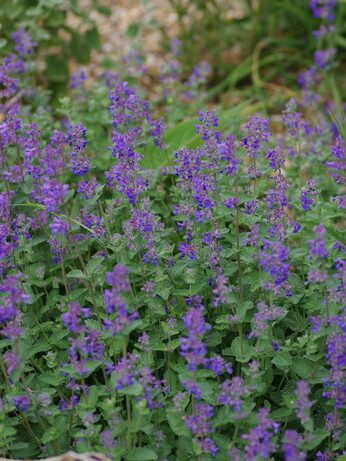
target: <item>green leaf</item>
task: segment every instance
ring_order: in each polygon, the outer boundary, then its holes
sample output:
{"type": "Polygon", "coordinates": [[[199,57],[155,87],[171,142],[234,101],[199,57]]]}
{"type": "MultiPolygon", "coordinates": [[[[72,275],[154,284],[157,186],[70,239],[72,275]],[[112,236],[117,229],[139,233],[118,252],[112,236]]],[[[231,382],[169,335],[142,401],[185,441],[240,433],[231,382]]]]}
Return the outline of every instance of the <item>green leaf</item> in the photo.
{"type": "Polygon", "coordinates": [[[69,49],[71,53],[71,55],[75,57],[79,63],[86,64],[89,62],[90,58],[90,48],[86,38],[75,33],[72,38],[71,40],[69,49]]]}
{"type": "Polygon", "coordinates": [[[65,417],[60,417],[55,420],[54,425],[54,426],[48,429],[43,435],[41,441],[45,444],[53,440],[55,440],[59,438],[67,431],[68,427],[67,421],[65,417]]]}
{"type": "Polygon", "coordinates": [[[80,270],[73,270],[66,274],[66,277],[71,278],[87,279],[87,276],[80,270]]]}
{"type": "Polygon", "coordinates": [[[131,38],[135,38],[137,35],[139,31],[140,26],[139,23],[134,22],[129,25],[126,32],[126,35],[131,38]]]}
{"type": "Polygon", "coordinates": [[[67,61],[58,56],[50,55],[45,57],[46,64],[46,68],[45,73],[48,79],[54,82],[64,82],[68,79],[69,73],[68,68],[67,61]]]}
{"type": "Polygon", "coordinates": [[[205,335],[205,339],[207,346],[212,347],[214,347],[220,344],[221,344],[222,340],[221,334],[217,331],[216,332],[215,330],[210,333],[208,333],[205,335]]]}
{"type": "Polygon", "coordinates": [[[134,383],[132,386],[128,386],[121,389],[119,392],[124,394],[127,395],[132,395],[137,396],[141,395],[141,394],[143,390],[143,386],[142,385],[138,383],[134,383]]]}
{"type": "Polygon", "coordinates": [[[51,13],[47,20],[47,25],[53,28],[57,28],[64,24],[66,17],[66,13],[63,11],[55,10],[51,12],[51,13]]]}
{"type": "Polygon", "coordinates": [[[182,417],[186,414],[182,412],[178,412],[175,410],[167,410],[166,415],[169,425],[174,433],[179,436],[191,438],[191,434],[186,425],[182,417]]]}
{"type": "Polygon", "coordinates": [[[316,448],[322,441],[330,435],[330,432],[326,430],[322,429],[316,429],[313,433],[313,437],[309,438],[306,442],[305,446],[307,450],[312,450],[316,448]]]}
{"type": "Polygon", "coordinates": [[[241,342],[239,337],[237,337],[232,341],[231,350],[237,361],[244,363],[246,363],[253,357],[254,353],[254,348],[248,343],[246,339],[242,338],[241,342]]]}
{"type": "Polygon", "coordinates": [[[168,343],[167,344],[163,343],[158,344],[152,348],[153,350],[160,351],[172,351],[176,349],[180,346],[180,339],[175,339],[173,340],[172,340],[168,343]]]}
{"type": "Polygon", "coordinates": [[[303,282],[301,278],[298,274],[294,273],[290,273],[288,276],[288,281],[292,287],[295,289],[293,290],[296,295],[297,291],[299,293],[304,293],[305,291],[305,287],[303,282]]]}
{"type": "Polygon", "coordinates": [[[112,12],[111,8],[107,6],[99,5],[97,5],[96,8],[99,13],[106,16],[111,16],[112,12]]]}
{"type": "Polygon", "coordinates": [[[22,2],[18,2],[10,1],[12,2],[8,2],[6,10],[6,12],[8,19],[12,21],[17,17],[22,14],[23,10],[24,10],[24,6],[22,2]]]}
{"type": "Polygon", "coordinates": [[[291,366],[291,369],[300,377],[304,379],[306,379],[310,377],[313,373],[316,367],[313,363],[306,359],[302,357],[296,357],[293,362],[291,366]]]}
{"type": "Polygon", "coordinates": [[[45,383],[54,386],[58,386],[64,379],[64,375],[63,377],[62,373],[55,373],[57,374],[48,371],[44,371],[46,372],[39,375],[39,380],[45,383]]]}
{"type": "Polygon", "coordinates": [[[101,42],[99,33],[96,27],[87,31],[85,35],[85,38],[87,42],[91,49],[100,50],[101,46],[101,42]]]}
{"type": "Polygon", "coordinates": [[[98,267],[104,261],[104,257],[100,256],[99,256],[92,259],[88,262],[86,266],[87,272],[89,275],[93,274],[98,267]]]}
{"type": "MultiPolygon", "coordinates": [[[[236,309],[236,316],[237,316],[241,319],[239,320],[244,320],[245,317],[248,310],[250,310],[253,306],[253,302],[251,301],[246,301],[243,303],[238,305],[236,309]]],[[[256,288],[257,290],[257,287],[256,288]]]]}
{"type": "Polygon", "coordinates": [[[156,460],[158,459],[158,455],[153,451],[147,448],[134,448],[125,455],[125,460],[132,461],[147,461],[156,460]]]}
{"type": "Polygon", "coordinates": [[[282,370],[286,370],[292,363],[292,358],[288,352],[283,351],[281,352],[280,352],[273,358],[271,362],[278,368],[282,370]]]}

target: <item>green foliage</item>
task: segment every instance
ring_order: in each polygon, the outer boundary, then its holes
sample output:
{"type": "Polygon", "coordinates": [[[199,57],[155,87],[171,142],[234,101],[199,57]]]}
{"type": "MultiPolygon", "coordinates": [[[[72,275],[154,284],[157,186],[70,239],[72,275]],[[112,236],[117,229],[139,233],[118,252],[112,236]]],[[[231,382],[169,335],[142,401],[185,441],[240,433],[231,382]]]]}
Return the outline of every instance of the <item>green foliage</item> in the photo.
{"type": "MultiPolygon", "coordinates": [[[[13,49],[11,33],[21,27],[26,29],[39,46],[40,51],[44,50],[44,53],[39,52],[39,56],[45,63],[45,69],[43,75],[50,89],[54,91],[56,99],[65,93],[70,78],[68,64],[72,58],[78,63],[85,64],[89,63],[92,50],[99,50],[101,45],[99,33],[93,20],[90,19],[90,11],[84,11],[80,6],[78,0],[2,0],[0,4],[0,19],[1,29],[0,56],[5,56],[13,49]],[[73,16],[76,26],[72,27],[67,24],[67,18],[73,16]]],[[[102,14],[107,14],[108,10],[98,6],[98,1],[93,1],[93,9],[98,11],[102,14]]],[[[35,76],[42,84],[42,74],[35,76]]]]}

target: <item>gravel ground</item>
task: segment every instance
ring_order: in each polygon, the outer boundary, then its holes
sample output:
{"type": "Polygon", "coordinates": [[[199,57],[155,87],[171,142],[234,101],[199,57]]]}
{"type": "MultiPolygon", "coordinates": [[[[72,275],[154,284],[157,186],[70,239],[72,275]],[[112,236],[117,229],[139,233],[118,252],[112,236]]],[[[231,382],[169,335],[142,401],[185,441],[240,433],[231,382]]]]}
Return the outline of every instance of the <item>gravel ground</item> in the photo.
{"type": "MultiPolygon", "coordinates": [[[[99,0],[97,4],[110,8],[111,16],[106,16],[95,11],[90,0],[80,0],[80,5],[85,12],[90,11],[90,18],[94,20],[100,33],[102,46],[101,50],[92,52],[91,64],[87,66],[91,77],[96,76],[102,71],[101,61],[108,59],[119,61],[122,56],[129,55],[134,48],[143,51],[146,57],[145,65],[148,70],[148,78],[160,75],[160,67],[164,59],[164,54],[161,43],[162,39],[161,31],[149,24],[162,23],[170,37],[177,34],[177,24],[176,15],[167,0],[146,1],[142,0],[99,0]],[[130,38],[127,32],[132,24],[138,24],[138,32],[136,38],[130,38]]],[[[68,20],[68,24],[73,27],[78,27],[80,19],[71,14],[68,20]]],[[[84,70],[82,66],[71,62],[71,70],[84,70]]]]}
{"type": "MultiPolygon", "coordinates": [[[[104,59],[111,59],[121,63],[121,57],[130,54],[133,49],[139,49],[146,57],[145,66],[147,70],[146,83],[149,87],[152,82],[157,81],[157,77],[161,74],[161,69],[165,59],[165,53],[162,46],[162,33],[155,25],[155,23],[163,26],[166,34],[170,37],[174,37],[178,34],[177,16],[171,5],[169,0],[98,0],[98,5],[110,8],[110,16],[103,15],[95,11],[92,0],[80,0],[79,4],[84,11],[90,11],[90,18],[94,20],[100,33],[102,46],[101,50],[92,52],[91,64],[87,65],[89,76],[93,79],[97,77],[103,69],[101,64],[104,59]],[[138,35],[134,38],[130,38],[127,32],[132,24],[138,24],[138,35]]],[[[243,17],[244,0],[215,0],[227,6],[227,19],[243,17]]],[[[199,19],[190,0],[190,13],[185,17],[186,25],[191,20],[199,19]]],[[[69,25],[77,27],[79,19],[71,14],[68,20],[69,25]]],[[[232,60],[237,59],[238,50],[236,45],[229,50],[228,54],[233,56],[232,60]]],[[[71,71],[86,70],[81,66],[71,62],[71,71]]],[[[189,4],[189,0],[182,0],[185,4],[189,4]]]]}

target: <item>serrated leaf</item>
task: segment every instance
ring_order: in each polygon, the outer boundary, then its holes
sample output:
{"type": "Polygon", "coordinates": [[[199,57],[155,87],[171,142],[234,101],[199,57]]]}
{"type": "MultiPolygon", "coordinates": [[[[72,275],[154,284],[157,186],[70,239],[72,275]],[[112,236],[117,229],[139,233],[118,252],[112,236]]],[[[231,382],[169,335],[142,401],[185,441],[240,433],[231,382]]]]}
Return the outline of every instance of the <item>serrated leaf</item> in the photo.
{"type": "Polygon", "coordinates": [[[205,341],[208,347],[214,347],[222,343],[222,338],[221,334],[217,331],[212,331],[211,333],[207,333],[205,336],[205,341]]]}
{"type": "Polygon", "coordinates": [[[132,395],[137,396],[141,395],[143,391],[143,387],[142,385],[138,383],[135,383],[131,386],[127,386],[118,391],[126,395],[132,395]]]}
{"type": "Polygon", "coordinates": [[[291,366],[291,369],[300,377],[304,379],[306,379],[310,377],[313,373],[315,369],[315,365],[308,360],[302,357],[296,357],[293,362],[291,366]]]}
{"type": "Polygon", "coordinates": [[[57,374],[46,371],[45,373],[39,375],[39,379],[43,382],[50,385],[54,386],[54,387],[59,385],[64,379],[64,378],[63,374],[61,374],[57,373],[57,374]]]}
{"type": "Polygon", "coordinates": [[[105,259],[101,256],[99,256],[92,259],[87,263],[86,268],[87,272],[89,275],[93,274],[98,267],[104,260],[105,259]]]}
{"type": "Polygon", "coordinates": [[[174,350],[180,346],[180,341],[179,339],[175,339],[167,343],[160,343],[152,347],[152,350],[159,351],[172,351],[174,350]]]}
{"type": "Polygon", "coordinates": [[[308,441],[305,442],[305,446],[307,450],[312,450],[316,448],[322,441],[330,435],[330,432],[326,430],[322,429],[315,429],[313,433],[313,437],[309,438],[308,441]]]}
{"type": "Polygon", "coordinates": [[[231,347],[228,347],[222,350],[222,355],[230,356],[234,355],[233,351],[231,347]]]}
{"type": "Polygon", "coordinates": [[[74,278],[87,279],[87,276],[80,270],[73,270],[66,274],[66,277],[70,278],[74,278]]]}
{"type": "Polygon", "coordinates": [[[254,348],[248,343],[246,339],[242,338],[241,342],[239,337],[236,337],[232,342],[231,348],[232,352],[238,362],[246,363],[253,357],[254,353],[254,348]]]}
{"type": "Polygon", "coordinates": [[[287,352],[285,351],[281,351],[283,352],[279,352],[271,361],[276,367],[282,370],[285,370],[289,368],[289,367],[292,363],[292,359],[291,355],[287,352]]]}
{"type": "Polygon", "coordinates": [[[191,434],[187,427],[186,426],[183,417],[186,414],[182,412],[178,412],[174,410],[167,410],[166,415],[169,425],[174,433],[179,436],[191,438],[191,434]]]}
{"type": "Polygon", "coordinates": [[[291,286],[295,289],[293,290],[295,294],[300,293],[304,293],[305,291],[305,286],[301,278],[298,274],[294,273],[290,273],[288,276],[288,281],[291,286]]]}

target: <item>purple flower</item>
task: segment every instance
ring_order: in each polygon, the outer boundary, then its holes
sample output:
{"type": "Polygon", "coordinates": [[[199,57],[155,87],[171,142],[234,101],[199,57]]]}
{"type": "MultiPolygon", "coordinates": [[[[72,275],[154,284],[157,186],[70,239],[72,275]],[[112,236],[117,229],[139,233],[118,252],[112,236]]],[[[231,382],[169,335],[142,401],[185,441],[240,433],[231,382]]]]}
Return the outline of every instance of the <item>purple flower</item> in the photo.
{"type": "Polygon", "coordinates": [[[284,315],[285,311],[274,306],[269,307],[265,302],[262,301],[257,304],[258,313],[257,311],[254,315],[253,320],[254,327],[249,337],[260,337],[264,335],[268,327],[269,321],[271,326],[274,321],[278,319],[284,315]]]}
{"type": "Polygon", "coordinates": [[[290,264],[285,261],[289,258],[290,251],[287,247],[283,246],[281,242],[272,242],[263,238],[264,245],[263,250],[267,251],[266,253],[262,252],[259,253],[260,259],[260,263],[264,271],[271,275],[271,279],[264,287],[276,293],[280,292],[282,289],[288,291],[289,289],[287,281],[289,273],[290,264]]]}
{"type": "Polygon", "coordinates": [[[71,75],[70,88],[74,88],[83,89],[84,85],[84,82],[86,79],[87,78],[85,72],[81,71],[79,72],[74,73],[71,75]]]}
{"type": "Polygon", "coordinates": [[[269,128],[269,119],[262,119],[257,116],[251,116],[247,118],[249,120],[247,124],[245,124],[243,128],[250,133],[247,137],[242,138],[241,144],[246,150],[249,157],[257,157],[259,152],[262,148],[263,143],[268,143],[271,135],[269,128]]]}
{"type": "Polygon", "coordinates": [[[0,194],[0,219],[2,219],[5,223],[9,221],[10,219],[10,210],[11,200],[14,196],[15,195],[13,191],[7,191],[9,192],[4,192],[0,194]]]}
{"type": "Polygon", "coordinates": [[[57,234],[66,235],[66,234],[69,230],[70,227],[68,222],[64,221],[59,218],[55,216],[53,216],[53,223],[49,224],[49,226],[51,229],[53,234],[57,234]]]}
{"type": "Polygon", "coordinates": [[[61,399],[60,403],[58,407],[60,411],[62,411],[66,409],[69,410],[71,410],[77,407],[79,403],[79,397],[76,395],[72,395],[69,401],[66,402],[64,399],[61,399]]]}
{"type": "Polygon", "coordinates": [[[87,207],[84,207],[81,211],[80,218],[81,222],[87,227],[92,230],[92,236],[96,235],[96,237],[100,238],[104,235],[106,231],[104,227],[103,226],[103,220],[101,217],[89,212],[87,207]]]}
{"type": "Polygon", "coordinates": [[[94,194],[96,189],[99,185],[96,179],[97,178],[93,178],[88,182],[82,181],[78,183],[78,193],[82,194],[82,198],[86,199],[90,199],[92,198],[94,194]]]}
{"type": "Polygon", "coordinates": [[[37,46],[37,43],[33,41],[29,34],[26,32],[24,28],[20,28],[13,32],[12,35],[13,39],[17,44],[15,48],[19,55],[25,57],[33,53],[33,48],[37,46]]]}
{"type": "Polygon", "coordinates": [[[278,342],[276,341],[272,341],[272,344],[271,342],[274,351],[277,352],[279,350],[280,346],[278,342]]]}
{"type": "Polygon", "coordinates": [[[52,212],[57,211],[57,208],[64,203],[65,198],[68,192],[69,187],[67,184],[63,184],[56,180],[46,178],[42,183],[40,189],[40,194],[36,199],[46,207],[47,211],[52,212]]]}
{"type": "Polygon", "coordinates": [[[12,375],[10,374],[17,369],[20,363],[20,358],[17,353],[12,351],[9,351],[5,353],[4,357],[5,363],[7,368],[6,368],[8,375],[12,375]]]}
{"type": "Polygon", "coordinates": [[[317,66],[324,70],[328,70],[329,69],[333,66],[334,62],[333,60],[336,53],[336,49],[334,48],[327,48],[329,49],[315,51],[314,56],[314,61],[317,66]]]}
{"type": "Polygon", "coordinates": [[[310,420],[310,408],[313,406],[314,402],[309,400],[308,397],[310,390],[309,384],[305,381],[302,380],[297,383],[296,393],[297,399],[295,404],[296,408],[296,414],[300,420],[303,425],[310,420]]]}
{"type": "Polygon", "coordinates": [[[196,371],[199,364],[205,366],[207,362],[205,356],[207,352],[207,348],[205,344],[202,340],[204,333],[212,327],[205,325],[205,321],[203,315],[204,309],[202,305],[201,307],[190,307],[190,308],[183,318],[184,326],[188,332],[187,338],[180,338],[181,346],[181,355],[188,361],[188,369],[192,371],[196,371]]]}
{"type": "Polygon", "coordinates": [[[211,67],[209,63],[205,61],[201,61],[197,66],[195,66],[187,81],[184,83],[189,89],[184,95],[190,100],[195,93],[198,87],[206,82],[211,72],[211,67]]]}
{"type": "Polygon", "coordinates": [[[266,154],[266,158],[270,160],[269,164],[272,169],[277,170],[284,166],[285,160],[285,156],[283,152],[281,152],[277,149],[268,149],[266,154]]]}
{"type": "Polygon", "coordinates": [[[326,163],[329,169],[333,170],[330,175],[334,178],[337,183],[341,185],[346,183],[346,179],[344,175],[346,171],[346,149],[344,141],[342,137],[338,136],[335,144],[331,148],[332,155],[336,158],[336,161],[328,162],[326,163]],[[340,171],[341,174],[336,173],[335,171],[340,171]]]}
{"type": "Polygon", "coordinates": [[[116,312],[117,316],[113,320],[109,319],[105,319],[104,322],[106,329],[110,329],[113,335],[120,333],[125,327],[131,323],[138,317],[138,313],[134,311],[131,315],[127,310],[125,301],[121,295],[121,293],[127,292],[131,290],[130,282],[128,277],[129,269],[121,264],[114,266],[113,272],[106,272],[106,282],[112,286],[111,290],[104,290],[104,299],[106,307],[106,312],[109,314],[116,312]]]}
{"type": "Polygon", "coordinates": [[[284,433],[284,440],[282,444],[282,449],[284,453],[285,461],[297,461],[306,459],[307,455],[302,452],[301,448],[303,441],[302,437],[298,433],[296,430],[286,430],[284,433]]]}
{"type": "Polygon", "coordinates": [[[257,210],[259,202],[257,201],[259,200],[250,200],[245,203],[245,209],[244,213],[247,214],[255,214],[257,210]]]}
{"type": "Polygon", "coordinates": [[[216,307],[221,303],[225,304],[229,303],[229,300],[228,295],[231,291],[231,287],[229,285],[229,279],[221,274],[216,277],[216,283],[215,287],[213,291],[214,297],[213,305],[216,307]]]}
{"type": "Polygon", "coordinates": [[[191,416],[185,416],[185,421],[190,431],[195,435],[199,437],[202,437],[214,431],[213,430],[209,420],[213,417],[214,411],[213,406],[203,403],[198,403],[196,406],[196,413],[191,416]]]}
{"type": "Polygon", "coordinates": [[[316,18],[321,18],[325,19],[331,23],[334,19],[334,15],[333,11],[335,7],[337,4],[337,0],[311,0],[310,3],[313,12],[313,16],[316,18]]]}
{"type": "Polygon", "coordinates": [[[228,198],[224,203],[224,204],[227,208],[234,209],[239,203],[239,199],[236,197],[230,197],[232,198],[228,198]]]}
{"type": "Polygon", "coordinates": [[[241,418],[245,416],[241,412],[241,407],[243,403],[242,397],[247,396],[253,390],[252,386],[248,386],[244,384],[244,379],[238,376],[234,376],[231,380],[227,379],[219,386],[221,393],[217,401],[225,405],[232,406],[234,412],[238,414],[232,416],[235,418],[241,418]]]}
{"type": "Polygon", "coordinates": [[[18,409],[24,412],[27,412],[31,403],[31,400],[29,396],[20,396],[22,397],[13,398],[11,399],[16,407],[18,409]]]}
{"type": "Polygon", "coordinates": [[[329,36],[335,32],[336,30],[335,26],[333,25],[329,25],[327,26],[325,25],[323,23],[317,31],[313,31],[313,34],[316,40],[318,40],[323,37],[329,36]]]}
{"type": "Polygon", "coordinates": [[[101,432],[100,437],[101,443],[105,450],[110,450],[115,446],[117,442],[114,439],[114,437],[112,431],[108,430],[105,430],[101,432]]]}
{"type": "Polygon", "coordinates": [[[298,81],[300,85],[303,89],[307,89],[316,86],[318,82],[318,76],[316,66],[312,66],[312,67],[303,73],[299,74],[298,79],[298,81]]]}
{"type": "Polygon", "coordinates": [[[127,292],[131,290],[131,288],[128,276],[130,269],[122,264],[118,264],[113,267],[113,272],[107,272],[105,277],[108,284],[112,286],[112,291],[119,293],[120,292],[127,292]]]}
{"type": "Polygon", "coordinates": [[[314,231],[318,238],[311,240],[308,241],[310,252],[310,256],[311,258],[316,257],[314,258],[319,257],[325,259],[328,257],[329,253],[325,247],[326,242],[324,238],[323,237],[325,233],[325,229],[323,225],[320,225],[313,228],[314,231]]]}
{"type": "Polygon", "coordinates": [[[189,244],[185,242],[180,242],[179,246],[178,248],[182,256],[187,256],[191,259],[196,259],[197,255],[196,256],[197,249],[195,245],[189,244]]]}
{"type": "Polygon", "coordinates": [[[343,408],[346,402],[346,388],[345,384],[346,380],[346,308],[344,308],[340,316],[329,319],[329,323],[334,325],[335,331],[329,336],[327,344],[327,352],[326,357],[330,367],[330,372],[329,377],[325,380],[325,384],[327,391],[323,393],[324,397],[335,400],[335,408],[343,408]]]}
{"type": "Polygon", "coordinates": [[[160,120],[153,121],[151,120],[149,121],[150,125],[149,132],[152,137],[153,137],[155,145],[162,149],[166,149],[166,145],[164,139],[165,124],[163,119],[158,119],[160,120]]]}
{"type": "Polygon", "coordinates": [[[207,437],[206,438],[198,439],[197,443],[201,448],[203,451],[209,453],[214,457],[216,456],[219,450],[215,443],[211,438],[207,437]]]}
{"type": "Polygon", "coordinates": [[[306,182],[306,186],[304,190],[302,191],[301,196],[301,205],[303,209],[308,211],[311,210],[311,206],[315,204],[316,202],[315,198],[318,194],[319,192],[316,188],[318,187],[318,183],[317,180],[313,179],[306,182]]]}
{"type": "Polygon", "coordinates": [[[83,319],[90,317],[90,309],[86,308],[82,308],[78,302],[75,301],[69,304],[69,310],[61,315],[65,327],[70,331],[76,333],[80,333],[84,331],[86,327],[82,324],[83,319]]]}
{"type": "Polygon", "coordinates": [[[19,308],[22,303],[26,304],[30,301],[30,296],[24,293],[22,289],[18,287],[21,278],[21,274],[19,273],[12,276],[7,276],[2,282],[0,286],[0,293],[5,295],[1,297],[0,312],[0,322],[5,323],[16,318],[17,315],[19,315],[19,308]]]}
{"type": "Polygon", "coordinates": [[[209,367],[217,376],[221,376],[221,375],[224,371],[228,373],[228,374],[232,374],[233,372],[232,363],[226,363],[223,358],[219,355],[216,354],[215,356],[210,359],[209,360],[209,367]]]}
{"type": "Polygon", "coordinates": [[[270,411],[266,408],[260,408],[257,416],[259,423],[256,427],[250,430],[249,434],[244,434],[240,437],[248,442],[245,448],[245,457],[246,461],[257,461],[260,457],[265,458],[269,458],[271,454],[276,452],[277,446],[271,440],[272,435],[271,430],[275,435],[279,429],[279,424],[275,422],[270,418],[268,416],[270,411]]]}

